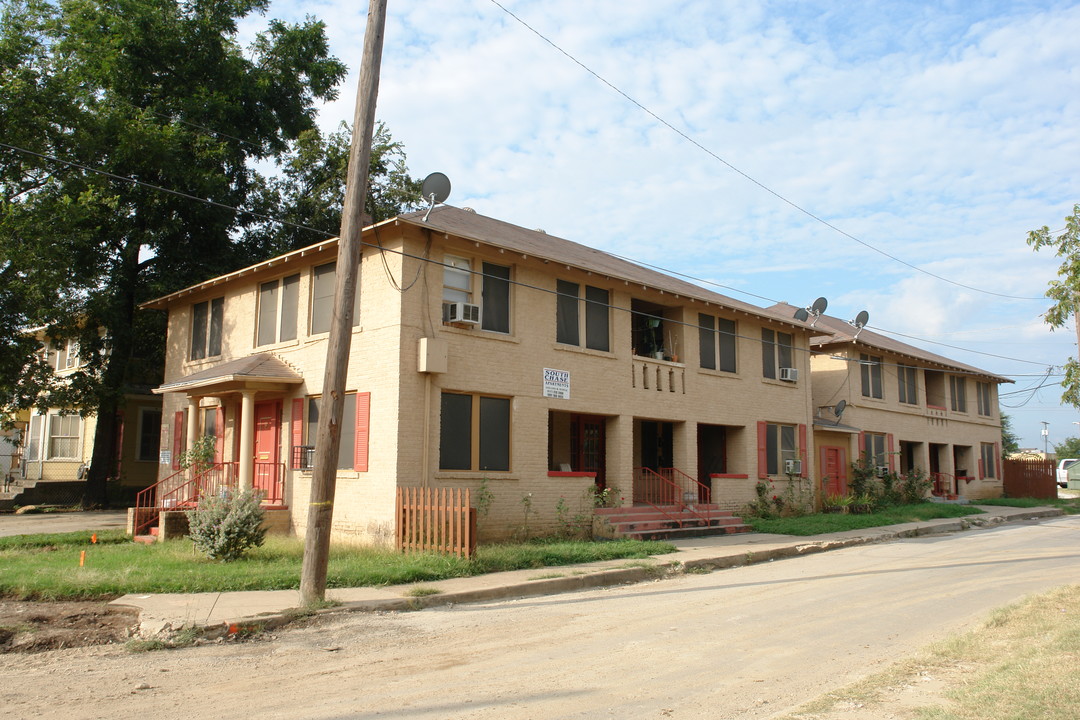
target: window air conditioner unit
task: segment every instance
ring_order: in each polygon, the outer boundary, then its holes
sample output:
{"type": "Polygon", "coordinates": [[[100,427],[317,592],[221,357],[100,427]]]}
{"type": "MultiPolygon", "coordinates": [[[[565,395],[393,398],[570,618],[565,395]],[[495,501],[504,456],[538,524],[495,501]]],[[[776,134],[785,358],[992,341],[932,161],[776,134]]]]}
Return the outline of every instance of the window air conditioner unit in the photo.
{"type": "Polygon", "coordinates": [[[802,461],[797,459],[787,459],[784,463],[784,473],[790,475],[802,475],[802,461]]]}
{"type": "Polygon", "coordinates": [[[781,367],[779,373],[780,371],[779,379],[783,381],[794,382],[798,381],[798,370],[795,368],[791,368],[781,367]]]}
{"type": "Polygon", "coordinates": [[[450,323],[455,323],[476,325],[480,325],[480,306],[478,305],[460,302],[447,302],[443,304],[443,322],[450,323]]]}
{"type": "Polygon", "coordinates": [[[876,466],[875,473],[877,477],[884,477],[889,474],[889,468],[886,464],[881,466],[876,466]]]}

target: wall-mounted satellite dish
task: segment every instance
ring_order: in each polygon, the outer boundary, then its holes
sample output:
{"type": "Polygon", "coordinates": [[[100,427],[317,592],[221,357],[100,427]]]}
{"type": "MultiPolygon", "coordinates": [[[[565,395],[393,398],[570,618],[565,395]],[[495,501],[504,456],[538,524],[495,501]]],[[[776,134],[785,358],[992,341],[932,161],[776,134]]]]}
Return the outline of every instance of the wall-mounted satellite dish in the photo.
{"type": "Polygon", "coordinates": [[[800,308],[794,313],[794,318],[801,322],[806,322],[812,315],[814,319],[811,323],[811,328],[815,325],[817,320],[824,312],[828,304],[827,299],[823,297],[819,297],[813,302],[811,306],[804,308],[800,308]]]}
{"type": "Polygon", "coordinates": [[[421,192],[423,199],[429,203],[428,209],[423,219],[426,222],[431,211],[436,204],[442,203],[449,197],[451,190],[451,184],[447,176],[440,172],[435,172],[428,175],[424,180],[422,184],[421,192]]]}
{"type": "Polygon", "coordinates": [[[855,319],[848,322],[856,328],[856,332],[853,338],[857,338],[863,327],[867,324],[869,317],[869,313],[865,310],[859,312],[855,319]]]}
{"type": "Polygon", "coordinates": [[[837,402],[833,409],[834,413],[838,423],[845,409],[847,404],[846,400],[842,399],[837,402]]]}

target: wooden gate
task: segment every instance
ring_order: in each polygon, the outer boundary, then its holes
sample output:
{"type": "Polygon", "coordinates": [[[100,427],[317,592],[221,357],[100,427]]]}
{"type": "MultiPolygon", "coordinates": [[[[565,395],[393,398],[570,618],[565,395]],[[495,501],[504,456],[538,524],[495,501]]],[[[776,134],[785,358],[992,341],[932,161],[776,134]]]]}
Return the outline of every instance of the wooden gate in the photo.
{"type": "Polygon", "coordinates": [[[1056,471],[1054,461],[1043,459],[1004,459],[1003,464],[1003,474],[1004,492],[1009,497],[1017,498],[1056,499],[1058,495],[1058,487],[1056,481],[1056,471]]]}
{"type": "Polygon", "coordinates": [[[432,551],[455,554],[467,558],[471,557],[476,545],[476,510],[471,507],[471,494],[469,489],[453,488],[412,488],[397,488],[396,517],[396,547],[400,550],[432,551]]]}

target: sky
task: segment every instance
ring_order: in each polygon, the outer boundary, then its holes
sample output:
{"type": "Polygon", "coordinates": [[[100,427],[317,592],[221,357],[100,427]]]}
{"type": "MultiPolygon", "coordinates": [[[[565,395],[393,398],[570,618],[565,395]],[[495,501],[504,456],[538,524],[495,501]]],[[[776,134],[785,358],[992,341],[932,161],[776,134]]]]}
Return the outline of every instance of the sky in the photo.
{"type": "MultiPolygon", "coordinates": [[[[447,203],[693,277],[710,289],[764,307],[781,300],[801,307],[824,295],[830,315],[848,319],[867,309],[870,327],[939,354],[1016,380],[1000,386],[1001,402],[1025,448],[1052,445],[1080,433],[1080,411],[1060,405],[1060,366],[1078,351],[1072,328],[1051,332],[1040,316],[1050,306],[1043,293],[1061,263],[1050,251],[1035,252],[1026,244],[1027,232],[1043,226],[1059,232],[1080,197],[1080,5],[1065,2],[1013,1],[876,2],[723,0],[456,0],[452,2],[389,1],[376,116],[404,146],[413,177],[445,172],[453,186],[447,203]]],[[[298,22],[309,15],[325,21],[332,52],[351,69],[338,99],[321,107],[319,124],[329,132],[352,118],[367,12],[364,0],[272,0],[266,17],[251,17],[240,28],[246,42],[272,18],[298,22]]]]}

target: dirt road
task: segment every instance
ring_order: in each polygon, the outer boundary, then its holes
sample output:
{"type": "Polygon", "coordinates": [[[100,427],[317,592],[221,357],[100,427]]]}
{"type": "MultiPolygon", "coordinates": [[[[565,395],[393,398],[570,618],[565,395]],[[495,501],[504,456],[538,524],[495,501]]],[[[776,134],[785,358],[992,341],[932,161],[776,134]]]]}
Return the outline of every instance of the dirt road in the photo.
{"type": "Polygon", "coordinates": [[[283,631],[270,640],[131,655],[114,646],[0,658],[0,706],[14,718],[417,718],[763,718],[786,712],[823,692],[851,682],[956,629],[967,628],[993,608],[1051,587],[1080,581],[1080,517],[863,547],[750,567],[570,595],[388,615],[344,615],[305,629],[283,631]]]}

